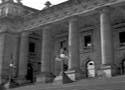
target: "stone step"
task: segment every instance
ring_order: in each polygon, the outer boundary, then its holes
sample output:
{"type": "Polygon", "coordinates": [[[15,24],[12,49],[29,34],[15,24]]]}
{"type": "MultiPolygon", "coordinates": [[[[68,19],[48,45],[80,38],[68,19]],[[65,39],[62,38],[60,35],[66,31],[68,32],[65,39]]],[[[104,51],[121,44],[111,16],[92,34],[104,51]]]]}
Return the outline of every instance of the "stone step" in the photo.
{"type": "Polygon", "coordinates": [[[97,79],[99,78],[84,79],[77,82],[72,83],[68,84],[59,85],[47,84],[36,84],[23,87],[16,88],[14,89],[9,89],[12,90],[125,90],[125,75],[121,75],[123,76],[119,76],[110,78],[101,78],[97,79]]]}

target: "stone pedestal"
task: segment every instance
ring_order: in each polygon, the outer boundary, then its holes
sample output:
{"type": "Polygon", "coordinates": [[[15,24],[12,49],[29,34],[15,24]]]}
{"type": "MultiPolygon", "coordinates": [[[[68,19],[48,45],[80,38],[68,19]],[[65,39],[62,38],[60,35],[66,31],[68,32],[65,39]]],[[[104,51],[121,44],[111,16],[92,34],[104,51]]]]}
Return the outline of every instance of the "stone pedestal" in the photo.
{"type": "Polygon", "coordinates": [[[66,72],[62,73],[61,71],[60,75],[55,78],[53,84],[60,85],[61,84],[72,83],[73,81],[67,74],[66,72]]]}
{"type": "Polygon", "coordinates": [[[53,82],[53,81],[55,77],[52,73],[46,72],[41,72],[38,76],[37,74],[36,82],[39,83],[49,83],[53,82]]]}
{"type": "Polygon", "coordinates": [[[63,84],[63,78],[62,74],[59,74],[59,75],[55,77],[53,84],[58,85],[63,84]]]}
{"type": "Polygon", "coordinates": [[[82,79],[82,75],[80,70],[79,69],[77,70],[73,69],[75,70],[69,70],[65,72],[66,74],[72,81],[76,81],[82,79]]]}
{"type": "Polygon", "coordinates": [[[100,69],[97,74],[99,77],[108,77],[109,78],[115,75],[116,75],[116,69],[115,65],[102,65],[100,69]]]}

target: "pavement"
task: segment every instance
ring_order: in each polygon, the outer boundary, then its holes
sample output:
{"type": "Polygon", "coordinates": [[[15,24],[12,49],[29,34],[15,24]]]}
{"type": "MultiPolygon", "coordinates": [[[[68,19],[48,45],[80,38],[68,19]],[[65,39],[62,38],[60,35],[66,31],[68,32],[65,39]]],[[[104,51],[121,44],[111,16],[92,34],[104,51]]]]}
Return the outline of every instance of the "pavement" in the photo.
{"type": "Polygon", "coordinates": [[[121,75],[123,76],[119,76],[108,78],[97,78],[83,79],[79,81],[68,84],[54,85],[56,84],[36,84],[25,86],[12,89],[8,89],[11,90],[125,90],[125,75],[121,75]]]}

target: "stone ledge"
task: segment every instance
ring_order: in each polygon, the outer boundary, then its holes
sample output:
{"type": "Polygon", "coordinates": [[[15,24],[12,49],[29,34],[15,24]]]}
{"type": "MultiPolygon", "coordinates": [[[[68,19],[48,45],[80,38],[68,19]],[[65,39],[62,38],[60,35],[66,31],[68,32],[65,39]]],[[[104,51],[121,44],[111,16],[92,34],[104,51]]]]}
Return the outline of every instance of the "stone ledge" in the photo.
{"type": "Polygon", "coordinates": [[[99,71],[98,69],[97,76],[100,77],[108,77],[109,78],[116,75],[116,66],[114,65],[102,65],[100,69],[99,71]]]}
{"type": "Polygon", "coordinates": [[[82,74],[81,70],[77,69],[73,70],[69,70],[65,72],[69,78],[73,81],[75,81],[79,80],[83,78],[83,74],[82,74]]]}
{"type": "Polygon", "coordinates": [[[39,83],[49,83],[53,82],[53,81],[55,77],[52,73],[46,72],[41,72],[38,76],[37,74],[36,82],[39,83]]]}
{"type": "Polygon", "coordinates": [[[61,71],[60,75],[55,78],[53,84],[58,85],[62,84],[71,83],[74,81],[72,80],[71,79],[65,72],[62,73],[61,71]]]}

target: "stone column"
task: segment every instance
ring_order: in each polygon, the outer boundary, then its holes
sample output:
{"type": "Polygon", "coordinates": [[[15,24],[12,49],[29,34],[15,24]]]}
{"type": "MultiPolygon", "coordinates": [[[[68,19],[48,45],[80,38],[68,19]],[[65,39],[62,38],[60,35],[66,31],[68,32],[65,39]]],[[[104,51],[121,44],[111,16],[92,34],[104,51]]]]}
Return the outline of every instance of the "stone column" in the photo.
{"type": "Polygon", "coordinates": [[[68,58],[69,62],[69,71],[68,69],[67,74],[71,80],[75,80],[80,78],[80,73],[79,72],[80,68],[79,70],[80,64],[80,60],[79,45],[79,34],[78,23],[77,19],[79,18],[71,18],[73,19],[69,20],[69,29],[68,38],[69,52],[69,60],[68,58]],[[74,76],[72,77],[69,76],[74,76]]]}
{"type": "Polygon", "coordinates": [[[3,81],[3,77],[2,79],[3,75],[3,69],[4,65],[3,64],[4,60],[4,56],[5,44],[6,39],[5,38],[5,34],[0,34],[0,85],[3,81]]]}
{"type": "Polygon", "coordinates": [[[80,66],[80,57],[79,53],[80,55],[79,50],[79,34],[78,23],[76,18],[72,19],[69,21],[69,35],[68,39],[69,51],[69,69],[72,69],[70,70],[74,69],[78,69],[80,66]]]}
{"type": "Polygon", "coordinates": [[[23,78],[24,80],[27,73],[27,66],[28,56],[29,42],[29,32],[24,32],[21,34],[20,41],[20,48],[19,53],[20,51],[19,56],[19,70],[18,74],[19,78],[23,79],[21,78],[23,78]]]}
{"type": "Polygon", "coordinates": [[[52,40],[50,30],[46,29],[44,29],[43,32],[42,36],[43,35],[42,41],[43,39],[42,44],[42,67],[41,68],[42,72],[50,72],[50,71],[51,67],[50,69],[51,63],[50,64],[51,60],[50,62],[51,58],[51,42],[52,44],[51,38],[52,40]]]}
{"type": "Polygon", "coordinates": [[[54,50],[53,52],[54,48],[54,44],[53,46],[54,43],[52,35],[52,31],[50,30],[53,30],[48,27],[47,27],[43,29],[42,36],[42,51],[41,55],[42,53],[41,57],[42,55],[41,60],[41,73],[37,78],[37,82],[43,82],[44,83],[53,81],[52,80],[52,74],[51,69],[52,71],[51,67],[53,66],[51,64],[53,57],[54,50]]]}
{"type": "Polygon", "coordinates": [[[111,25],[110,16],[109,9],[107,8],[105,8],[101,11],[100,16],[100,28],[101,42],[101,51],[102,65],[104,70],[105,76],[106,74],[109,78],[111,75],[112,71],[113,57],[113,37],[111,25]],[[111,73],[108,73],[109,72],[111,73]]]}
{"type": "Polygon", "coordinates": [[[103,9],[100,15],[100,26],[101,24],[100,28],[101,32],[100,30],[101,36],[101,46],[102,60],[102,64],[110,64],[108,65],[112,64],[113,60],[113,38],[111,25],[110,16],[108,8],[104,8],[106,9],[103,9]]]}

